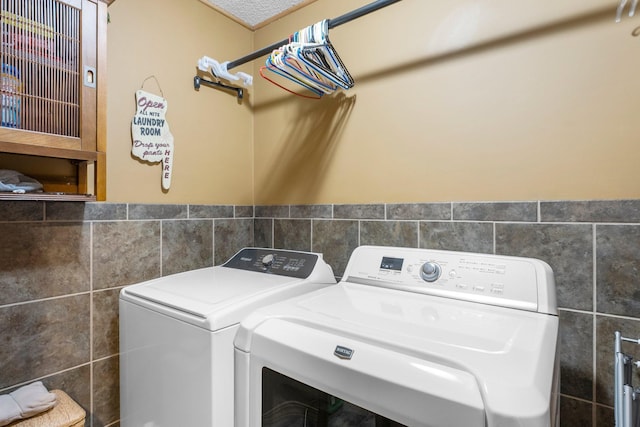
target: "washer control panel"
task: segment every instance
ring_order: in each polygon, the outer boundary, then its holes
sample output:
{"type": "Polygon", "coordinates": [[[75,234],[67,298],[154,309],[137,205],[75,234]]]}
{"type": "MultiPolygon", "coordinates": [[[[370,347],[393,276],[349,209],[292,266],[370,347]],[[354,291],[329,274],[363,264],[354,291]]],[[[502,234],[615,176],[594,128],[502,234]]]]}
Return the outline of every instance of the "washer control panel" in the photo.
{"type": "Polygon", "coordinates": [[[536,259],[483,254],[422,249],[363,246],[355,250],[346,269],[343,281],[371,285],[482,303],[526,310],[556,313],[555,286],[551,269],[545,262],[536,259]]]}
{"type": "Polygon", "coordinates": [[[300,278],[308,278],[313,271],[319,257],[317,254],[307,252],[291,251],[275,249],[261,248],[244,248],[223,265],[226,267],[271,274],[300,278]]]}

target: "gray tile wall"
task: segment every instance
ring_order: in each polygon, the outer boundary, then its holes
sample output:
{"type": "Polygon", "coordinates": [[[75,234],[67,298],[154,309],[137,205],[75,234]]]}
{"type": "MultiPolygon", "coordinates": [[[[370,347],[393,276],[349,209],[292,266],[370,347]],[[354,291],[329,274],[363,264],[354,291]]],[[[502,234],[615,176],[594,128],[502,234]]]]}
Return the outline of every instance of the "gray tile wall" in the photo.
{"type": "Polygon", "coordinates": [[[142,204],[13,202],[2,201],[0,207],[0,395],[35,380],[42,380],[49,389],[63,389],[88,411],[86,426],[117,426],[119,422],[118,293],[123,286],[178,272],[217,264],[227,259],[241,247],[253,245],[253,206],[149,205],[142,204]]]}
{"type": "MultiPolygon", "coordinates": [[[[256,206],[255,234],[257,245],[279,248],[306,248],[323,253],[338,277],[342,275],[352,250],[360,244],[403,246],[490,253],[541,258],[551,265],[555,274],[560,315],[561,423],[562,427],[613,427],[613,331],[620,330],[628,337],[640,338],[640,200],[620,200],[616,201],[559,201],[387,204],[358,205],[256,206]]],[[[623,350],[640,358],[640,346],[626,343],[623,350]]],[[[634,384],[640,385],[640,370],[636,370],[634,384]]]]}
{"type": "MultiPolygon", "coordinates": [[[[49,388],[63,388],[90,413],[86,426],[116,426],[119,418],[118,369],[118,291],[124,286],[159,276],[223,262],[244,245],[321,251],[339,278],[353,249],[361,244],[409,246],[538,257],[548,262],[555,272],[560,313],[560,341],[562,426],[613,426],[613,331],[621,330],[628,336],[640,337],[640,200],[619,201],[426,203],[410,204],[251,206],[163,205],[88,203],[0,202],[0,394],[40,378],[49,388]]],[[[640,347],[625,343],[624,351],[640,358],[640,347]]]]}

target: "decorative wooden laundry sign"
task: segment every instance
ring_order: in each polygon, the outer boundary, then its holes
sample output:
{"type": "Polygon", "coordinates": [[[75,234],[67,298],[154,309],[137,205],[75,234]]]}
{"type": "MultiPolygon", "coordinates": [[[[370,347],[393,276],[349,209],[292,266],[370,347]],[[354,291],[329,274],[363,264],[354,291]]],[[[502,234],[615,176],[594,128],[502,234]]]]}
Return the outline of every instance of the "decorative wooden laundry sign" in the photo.
{"type": "Polygon", "coordinates": [[[173,142],[174,138],[170,131],[169,126],[165,117],[167,109],[167,99],[138,89],[136,96],[137,111],[132,120],[132,135],[133,139],[132,154],[143,161],[153,163],[162,162],[162,188],[166,190],[170,189],[172,169],[174,146],[173,142]]]}

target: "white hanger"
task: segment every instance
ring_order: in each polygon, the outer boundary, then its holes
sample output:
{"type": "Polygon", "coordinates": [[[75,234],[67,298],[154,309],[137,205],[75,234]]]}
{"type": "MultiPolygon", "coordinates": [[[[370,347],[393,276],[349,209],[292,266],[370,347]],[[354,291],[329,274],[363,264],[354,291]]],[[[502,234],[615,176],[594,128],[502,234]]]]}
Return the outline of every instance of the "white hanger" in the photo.
{"type": "Polygon", "coordinates": [[[239,72],[232,74],[228,72],[227,68],[229,61],[221,63],[214,59],[206,56],[204,56],[198,60],[198,68],[202,71],[207,72],[211,71],[212,74],[218,78],[222,78],[231,82],[234,81],[242,80],[245,86],[251,86],[253,78],[252,76],[243,72],[239,72]]]}
{"type": "Polygon", "coordinates": [[[309,67],[338,86],[347,89],[353,87],[354,83],[353,79],[331,43],[328,36],[329,31],[328,26],[328,20],[323,20],[313,25],[310,29],[311,43],[302,46],[297,52],[298,59],[302,61],[309,67]]]}
{"type": "MultiPolygon", "coordinates": [[[[268,70],[299,84],[319,96],[332,93],[340,88],[348,89],[354,86],[353,79],[338,55],[328,38],[328,20],[324,20],[300,30],[293,34],[289,43],[273,51],[266,61],[264,69],[268,70]]],[[[263,74],[261,68],[261,74],[264,78],[286,90],[291,92],[290,90],[269,79],[263,74]]]]}
{"type": "MultiPolygon", "coordinates": [[[[629,0],[620,0],[617,8],[616,15],[616,22],[621,22],[624,9],[628,1],[629,0]]],[[[632,0],[628,15],[629,17],[633,17],[635,13],[639,0],[632,0]]]]}

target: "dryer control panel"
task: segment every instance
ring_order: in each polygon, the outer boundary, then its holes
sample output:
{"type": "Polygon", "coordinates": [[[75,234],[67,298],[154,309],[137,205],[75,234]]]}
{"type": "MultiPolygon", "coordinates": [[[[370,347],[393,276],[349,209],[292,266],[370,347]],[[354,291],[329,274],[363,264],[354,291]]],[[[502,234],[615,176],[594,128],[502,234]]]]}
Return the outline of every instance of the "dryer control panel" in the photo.
{"type": "Polygon", "coordinates": [[[235,255],[222,266],[256,272],[275,274],[304,279],[309,277],[313,271],[320,255],[313,253],[264,248],[244,248],[235,255]]]}
{"type": "Polygon", "coordinates": [[[345,272],[343,281],[347,282],[377,286],[506,307],[553,314],[557,314],[554,277],[549,264],[537,259],[473,253],[406,248],[362,246],[354,251],[345,272]]]}

